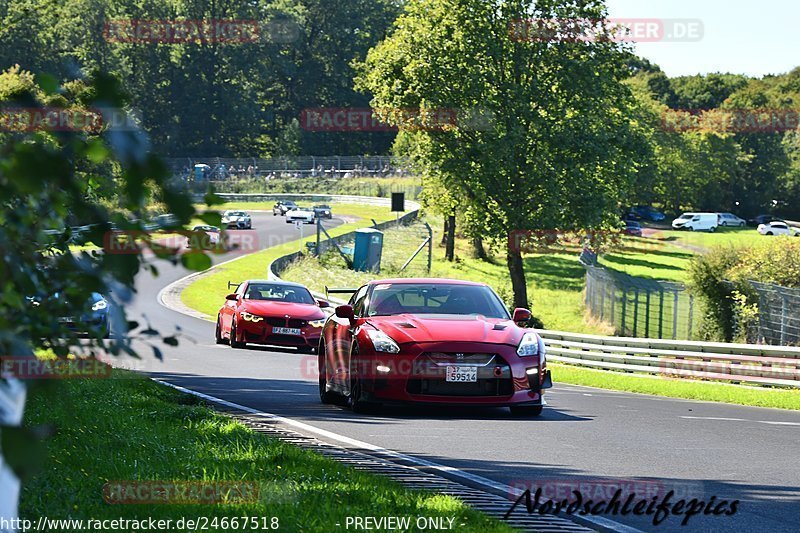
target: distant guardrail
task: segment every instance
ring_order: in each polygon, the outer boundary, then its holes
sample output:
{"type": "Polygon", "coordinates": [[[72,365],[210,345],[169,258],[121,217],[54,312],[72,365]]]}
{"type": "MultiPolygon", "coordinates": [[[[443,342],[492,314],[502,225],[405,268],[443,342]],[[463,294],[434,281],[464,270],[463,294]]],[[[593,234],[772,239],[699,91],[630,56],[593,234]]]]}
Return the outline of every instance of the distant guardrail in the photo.
{"type": "MultiPolygon", "coordinates": [[[[300,193],[217,193],[215,194],[229,202],[258,202],[284,200],[302,200],[316,202],[329,202],[350,203],[380,206],[391,206],[391,198],[387,197],[371,197],[352,195],[318,194],[300,193]]],[[[420,204],[414,201],[406,200],[406,205],[409,211],[418,211],[420,208],[420,204]]],[[[197,200],[202,201],[202,195],[197,195],[197,200]]]]}
{"type": "Polygon", "coordinates": [[[540,334],[547,348],[547,358],[552,361],[606,370],[642,373],[667,377],[688,378],[791,387],[800,387],[800,348],[746,344],[664,340],[626,337],[615,337],[542,330],[540,334]]]}

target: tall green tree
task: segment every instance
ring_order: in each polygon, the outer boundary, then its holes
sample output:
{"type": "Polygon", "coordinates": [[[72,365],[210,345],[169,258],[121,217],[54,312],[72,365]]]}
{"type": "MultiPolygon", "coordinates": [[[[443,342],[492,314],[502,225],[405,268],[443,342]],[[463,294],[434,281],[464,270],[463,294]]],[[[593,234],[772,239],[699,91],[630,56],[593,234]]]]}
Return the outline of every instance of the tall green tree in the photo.
{"type": "MultiPolygon", "coordinates": [[[[425,156],[441,173],[447,185],[462,191],[473,209],[486,220],[487,237],[504,244],[514,232],[541,229],[575,230],[609,228],[616,225],[617,207],[639,167],[639,155],[647,151],[642,137],[630,122],[632,99],[629,89],[620,82],[629,74],[624,47],[612,40],[553,42],[549,39],[521,37],[512,30],[517,22],[532,19],[599,19],[607,15],[602,1],[410,0],[387,38],[370,52],[360,70],[358,86],[374,95],[373,106],[384,110],[417,109],[432,110],[444,108],[458,110],[458,124],[444,127],[418,116],[408,121],[407,114],[386,112],[386,118],[405,128],[417,129],[425,138],[425,156]]],[[[527,307],[528,301],[521,250],[509,245],[506,258],[516,306],[527,307]]]]}

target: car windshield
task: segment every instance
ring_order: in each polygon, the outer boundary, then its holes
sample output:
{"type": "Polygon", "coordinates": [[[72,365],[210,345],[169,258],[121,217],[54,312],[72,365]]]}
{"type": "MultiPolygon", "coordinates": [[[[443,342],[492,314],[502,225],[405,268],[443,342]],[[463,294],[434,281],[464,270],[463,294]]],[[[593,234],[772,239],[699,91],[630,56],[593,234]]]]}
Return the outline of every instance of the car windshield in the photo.
{"type": "Polygon", "coordinates": [[[508,313],[500,300],[492,290],[486,286],[455,284],[423,284],[401,283],[399,284],[378,284],[373,290],[367,312],[367,316],[381,316],[405,313],[421,315],[480,315],[490,318],[509,319],[508,313]]]}
{"type": "Polygon", "coordinates": [[[193,231],[218,232],[219,232],[219,228],[212,226],[207,226],[199,225],[201,226],[195,226],[193,229],[193,231]]]}
{"type": "Polygon", "coordinates": [[[235,217],[241,217],[246,216],[248,215],[244,212],[239,211],[236,211],[228,213],[228,216],[235,217]]]}
{"type": "Polygon", "coordinates": [[[693,218],[696,215],[689,213],[688,214],[684,214],[679,217],[679,219],[685,220],[693,218]]]}
{"type": "Polygon", "coordinates": [[[315,208],[320,209],[329,209],[331,208],[327,205],[317,205],[319,206],[315,206],[315,208]]]}
{"type": "Polygon", "coordinates": [[[257,300],[278,301],[285,302],[307,304],[315,304],[316,302],[308,290],[303,287],[291,285],[265,283],[249,284],[244,299],[257,300]]]}

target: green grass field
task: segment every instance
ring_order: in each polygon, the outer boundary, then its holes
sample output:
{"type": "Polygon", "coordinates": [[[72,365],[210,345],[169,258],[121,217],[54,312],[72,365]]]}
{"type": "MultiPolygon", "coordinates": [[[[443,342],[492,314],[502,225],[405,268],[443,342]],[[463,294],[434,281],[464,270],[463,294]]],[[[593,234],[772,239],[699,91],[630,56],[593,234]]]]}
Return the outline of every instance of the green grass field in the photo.
{"type": "MultiPolygon", "coordinates": [[[[206,517],[210,519],[253,517],[267,517],[267,523],[284,531],[329,532],[349,516],[396,516],[452,518],[458,530],[504,532],[512,529],[471,509],[451,497],[408,490],[385,478],[357,471],[312,452],[254,432],[243,425],[204,406],[197,399],[132,374],[124,379],[66,380],[32,390],[24,420],[27,427],[54,427],[55,435],[46,442],[39,471],[24,483],[20,503],[20,516],[36,522],[39,517],[97,519],[170,519],[206,517]],[[256,489],[254,501],[210,504],[109,504],[104,501],[104,486],[107,482],[151,482],[251,483],[256,489]]],[[[253,529],[231,526],[209,527],[209,531],[253,529]]]]}

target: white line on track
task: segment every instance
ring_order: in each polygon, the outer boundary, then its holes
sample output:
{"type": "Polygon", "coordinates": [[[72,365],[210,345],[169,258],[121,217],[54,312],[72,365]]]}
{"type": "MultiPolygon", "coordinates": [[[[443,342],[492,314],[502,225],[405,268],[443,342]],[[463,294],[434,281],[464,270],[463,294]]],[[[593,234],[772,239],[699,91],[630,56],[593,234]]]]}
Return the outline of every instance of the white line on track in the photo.
{"type": "MultiPolygon", "coordinates": [[[[150,378],[154,381],[182,392],[196,396],[205,400],[273,420],[301,430],[309,432],[331,440],[398,459],[441,472],[470,481],[474,484],[492,489],[510,495],[516,498],[523,494],[522,490],[452,467],[440,464],[387,449],[342,435],[289,418],[261,411],[189,389],[155,378],[150,378]]],[[[640,530],[614,521],[604,517],[587,515],[580,518],[598,526],[622,533],[644,533],[640,530]]]]}
{"type": "Polygon", "coordinates": [[[681,419],[700,420],[723,421],[745,422],[771,425],[788,426],[800,426],[800,422],[769,421],[757,420],[751,420],[739,418],[715,417],[686,416],[685,416],[680,416],[681,419]]]}

